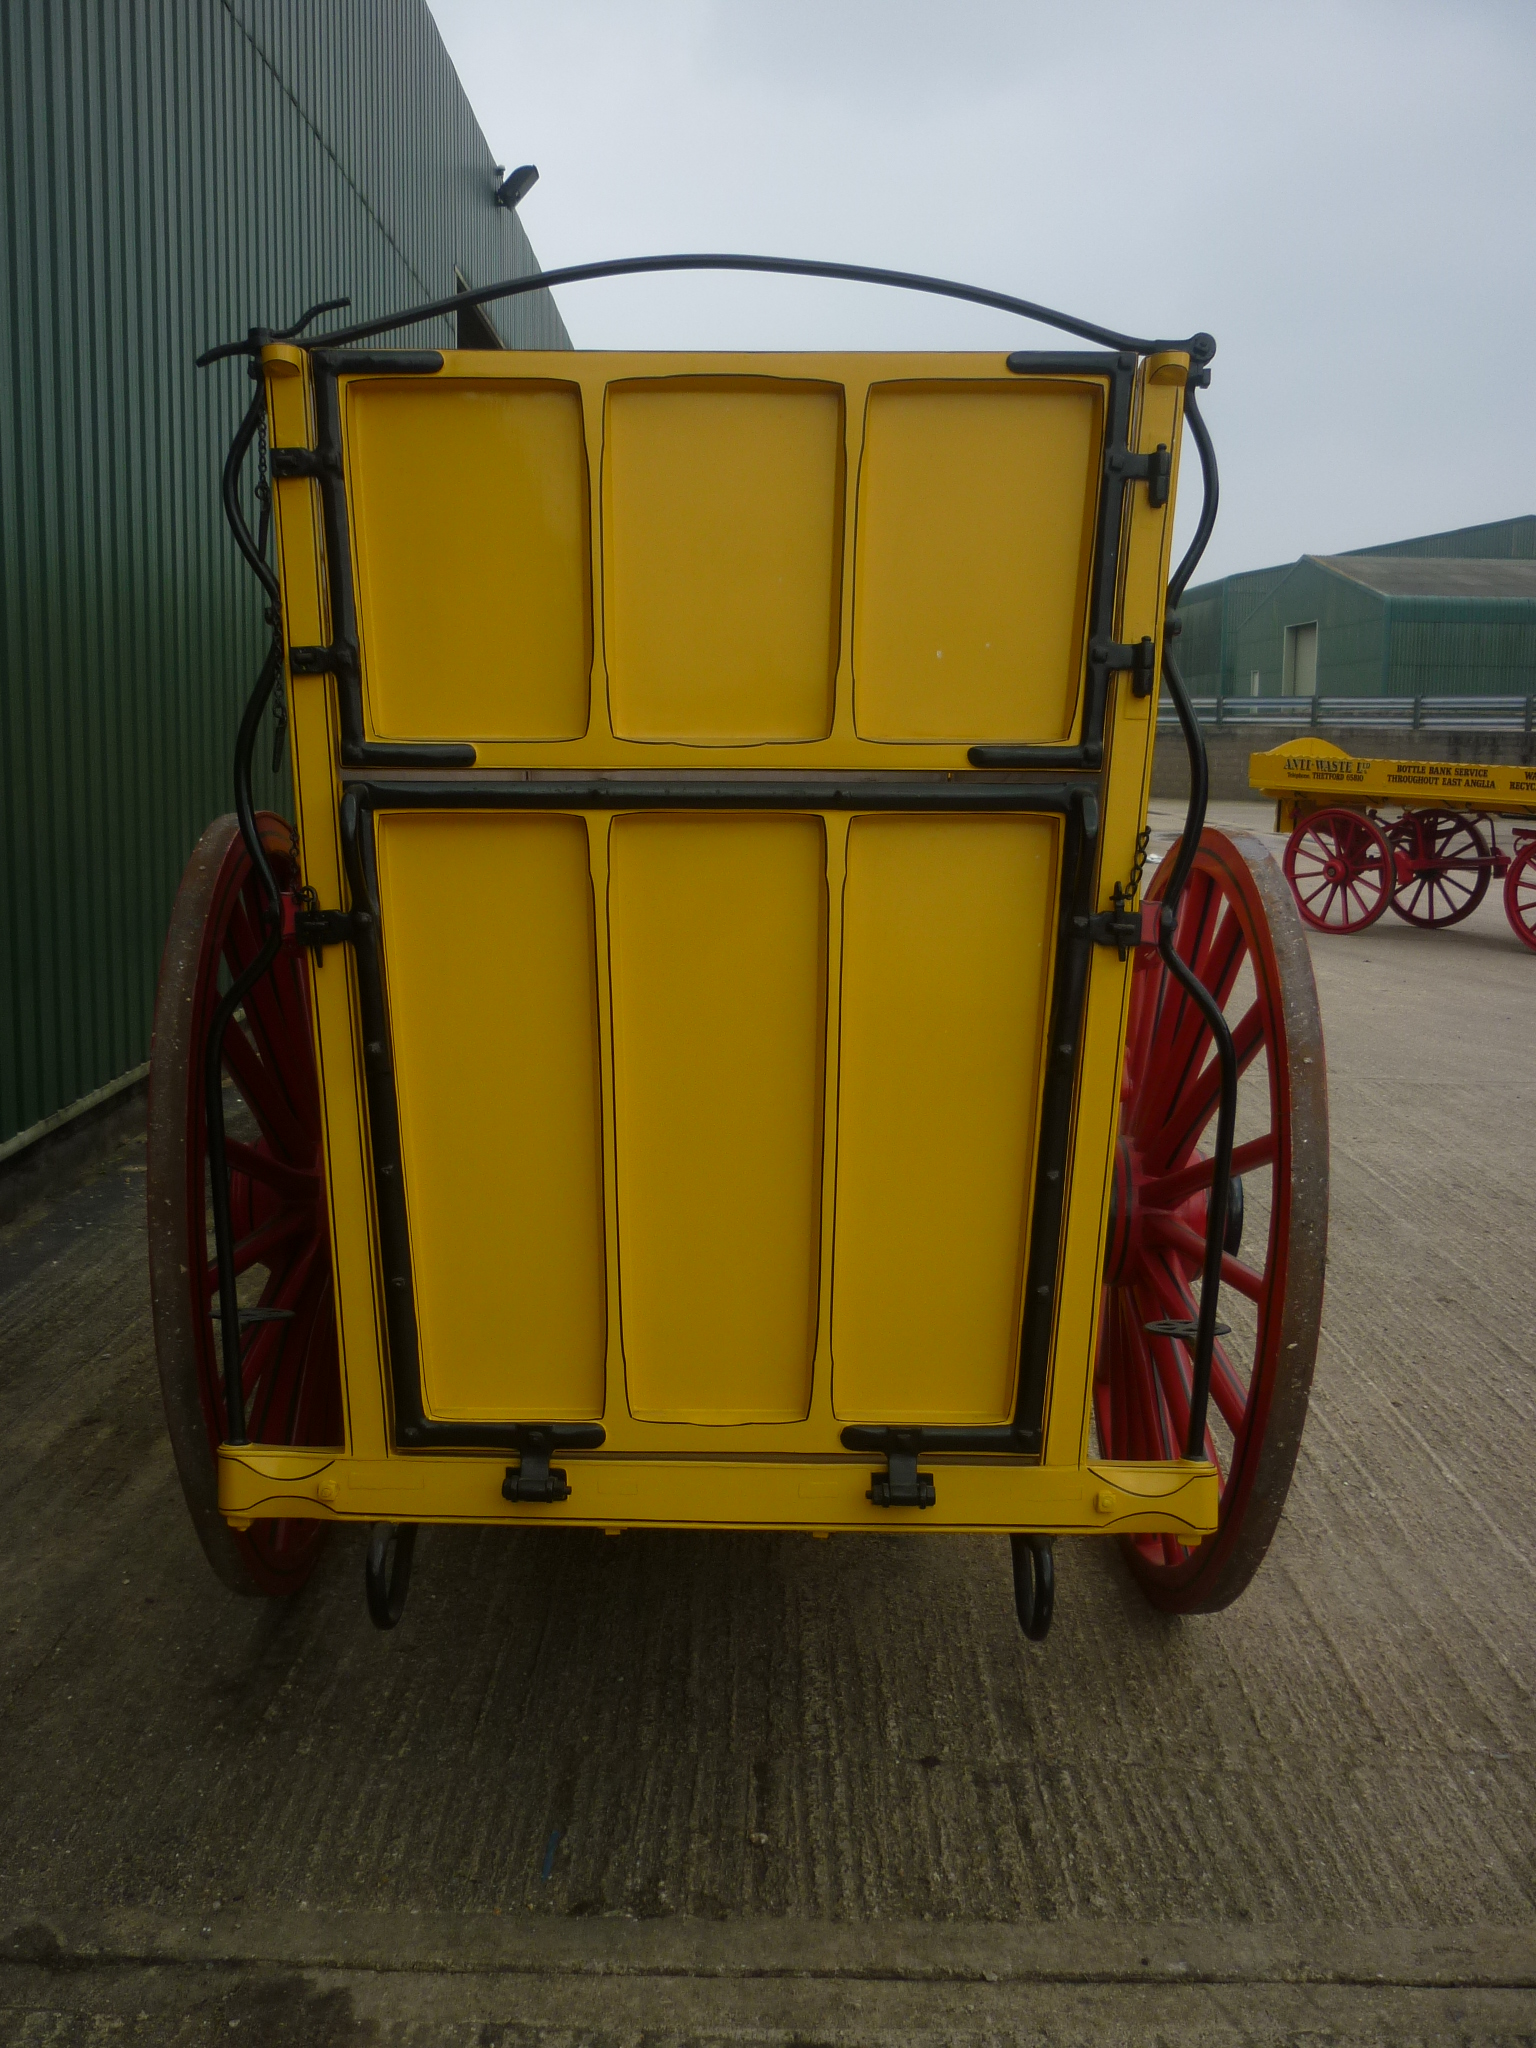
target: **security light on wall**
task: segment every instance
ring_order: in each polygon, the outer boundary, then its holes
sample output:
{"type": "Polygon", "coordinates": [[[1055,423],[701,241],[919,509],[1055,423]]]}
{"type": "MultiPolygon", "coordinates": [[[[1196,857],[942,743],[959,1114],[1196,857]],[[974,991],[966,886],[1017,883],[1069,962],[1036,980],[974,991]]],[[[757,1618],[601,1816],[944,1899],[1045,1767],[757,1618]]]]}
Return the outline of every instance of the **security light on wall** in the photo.
{"type": "Polygon", "coordinates": [[[526,164],[512,171],[499,185],[495,195],[497,203],[513,211],[521,200],[538,180],[539,172],[536,165],[526,164]]]}

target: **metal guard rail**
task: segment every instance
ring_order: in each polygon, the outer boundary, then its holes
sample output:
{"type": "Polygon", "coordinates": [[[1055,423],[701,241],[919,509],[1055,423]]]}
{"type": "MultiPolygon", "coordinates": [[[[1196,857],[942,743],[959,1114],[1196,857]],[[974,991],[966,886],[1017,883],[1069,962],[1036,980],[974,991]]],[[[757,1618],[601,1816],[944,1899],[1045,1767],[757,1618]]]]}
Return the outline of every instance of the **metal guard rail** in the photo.
{"type": "MultiPolygon", "coordinates": [[[[1190,701],[1201,726],[1271,726],[1305,729],[1327,726],[1398,727],[1410,730],[1457,730],[1466,728],[1531,735],[1536,731],[1536,695],[1488,696],[1340,697],[1274,695],[1254,697],[1194,697],[1190,701]]],[[[1166,697],[1159,705],[1159,725],[1176,725],[1177,713],[1166,697]]]]}

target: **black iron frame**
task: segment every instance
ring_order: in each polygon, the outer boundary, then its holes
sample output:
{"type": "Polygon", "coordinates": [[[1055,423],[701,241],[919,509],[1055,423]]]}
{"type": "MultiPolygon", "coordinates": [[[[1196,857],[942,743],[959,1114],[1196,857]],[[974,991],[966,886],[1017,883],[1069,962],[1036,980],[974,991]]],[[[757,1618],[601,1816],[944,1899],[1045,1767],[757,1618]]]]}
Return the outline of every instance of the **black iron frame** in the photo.
{"type": "MultiPolygon", "coordinates": [[[[984,774],[864,777],[546,775],[516,782],[480,774],[453,781],[347,779],[340,820],[353,911],[348,923],[357,963],[397,1442],[402,1449],[518,1448],[580,1448],[604,1441],[600,1424],[440,1424],[424,1415],[393,1068],[380,951],[372,814],[382,807],[821,809],[1058,812],[1065,818],[1055,970],[1014,1418],[999,1428],[846,1428],[843,1446],[911,1460],[929,1449],[1039,1453],[1055,1309],[1066,1175],[1091,948],[1103,739],[1110,675],[1131,669],[1138,695],[1156,692],[1157,649],[1115,644],[1112,633],[1126,487],[1144,480],[1154,504],[1167,502],[1169,453],[1132,454],[1127,443],[1137,357],[1178,350],[1192,359],[1185,408],[1201,457],[1206,497],[1196,537],[1170,584],[1167,609],[1172,614],[1214,525],[1217,493],[1214,452],[1194,399],[1216,346],[1203,332],[1181,341],[1143,341],[1014,297],[915,274],[783,258],[704,255],[623,259],[506,281],[333,332],[307,344],[314,376],[316,447],[272,449],[272,476],[314,478],[322,496],[330,643],[288,650],[291,672],[336,677],[343,769],[473,768],[477,755],[471,743],[391,744],[366,739],[338,386],[341,375],[428,374],[443,366],[439,350],[361,350],[345,345],[475,306],[568,282],[665,270],[748,270],[890,285],[997,307],[1108,346],[1109,354],[1017,352],[1006,360],[1013,374],[1102,374],[1109,390],[1092,574],[1079,741],[1044,747],[973,746],[973,769],[1047,770],[1084,778],[1064,785],[990,779],[984,774]]],[[[1190,749],[1192,794],[1183,842],[1161,915],[1160,954],[1211,1024],[1221,1069],[1221,1106],[1194,1366],[1188,1456],[1202,1456],[1236,1103],[1235,1060],[1225,1018],[1174,950],[1176,911],[1204,822],[1207,780],[1203,740],[1167,644],[1161,664],[1190,749]]],[[[224,506],[238,542],[268,592],[273,645],[243,721],[235,772],[241,828],[272,902],[269,939],[247,982],[276,956],[279,903],[250,815],[250,744],[280,666],[281,636],[270,567],[252,542],[235,492],[260,400],[249,409],[225,467],[224,506]]],[[[233,1255],[223,1163],[222,1098],[209,1078],[208,1101],[220,1294],[234,1300],[233,1255]]],[[[228,1441],[246,1441],[239,1320],[226,1317],[224,1336],[228,1441]]],[[[245,354],[254,377],[274,330],[254,327],[245,340],[206,351],[198,365],[245,354]]],[[[205,1067],[213,1078],[236,995],[232,990],[215,1016],[205,1067]]],[[[310,311],[284,337],[345,300],[310,311]]]]}
{"type": "MultiPolygon", "coordinates": [[[[342,846],[349,887],[396,1442],[401,1449],[460,1449],[520,1444],[528,1426],[433,1422],[424,1413],[398,1107],[384,975],[374,821],[379,811],[460,809],[559,812],[666,810],[1057,815],[1063,819],[1062,875],[1044,1114],[1038,1138],[1028,1285],[1015,1420],[999,1429],[942,1429],[921,1431],[922,1448],[1038,1451],[1062,1226],[1067,1155],[1091,942],[1084,925],[1092,906],[1099,806],[1093,786],[938,774],[862,778],[813,773],[745,776],[690,772],[682,775],[542,774],[535,780],[510,780],[488,773],[446,781],[417,776],[347,778],[340,811],[342,846]]],[[[842,1438],[847,1448],[883,1448],[889,1432],[849,1429],[842,1438]]],[[[554,1429],[561,1448],[579,1448],[567,1425],[538,1425],[554,1429]]]]}
{"type": "MultiPolygon", "coordinates": [[[[340,394],[341,376],[424,375],[442,369],[440,351],[349,350],[315,346],[310,351],[316,426],[315,448],[273,446],[269,453],[273,478],[312,478],[319,488],[325,544],[325,575],[331,636],[329,644],[291,646],[287,655],[292,674],[335,676],[343,767],[474,767],[478,755],[472,742],[384,742],[365,737],[361,656],[345,473],[340,394]]],[[[1113,638],[1117,575],[1132,457],[1128,447],[1136,357],[1130,353],[1016,351],[1006,359],[1012,375],[1102,377],[1106,386],[1102,466],[1093,540],[1079,741],[1037,745],[978,744],[967,755],[975,767],[1097,772],[1103,767],[1104,722],[1110,674],[1140,658],[1140,650],[1120,646],[1113,638]]]]}

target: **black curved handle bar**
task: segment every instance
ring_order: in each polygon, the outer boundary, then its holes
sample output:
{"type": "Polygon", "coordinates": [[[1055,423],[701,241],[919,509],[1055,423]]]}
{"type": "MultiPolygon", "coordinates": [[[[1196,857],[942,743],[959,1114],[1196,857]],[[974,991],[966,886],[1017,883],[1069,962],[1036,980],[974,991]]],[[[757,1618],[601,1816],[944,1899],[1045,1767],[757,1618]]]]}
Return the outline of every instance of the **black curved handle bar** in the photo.
{"type": "MultiPolygon", "coordinates": [[[[1111,349],[1145,355],[1169,352],[1188,352],[1195,367],[1204,368],[1217,352],[1215,338],[1202,331],[1179,340],[1134,337],[1017,297],[949,280],[889,269],[814,260],[755,255],[699,253],[613,259],[541,272],[466,291],[307,339],[305,346],[342,346],[473,307],[565,284],[636,274],[707,270],[794,275],[879,285],[947,297],[1015,314],[1111,349]]],[[[324,307],[317,307],[283,333],[253,327],[246,340],[218,345],[197,358],[199,369],[221,359],[255,353],[270,340],[290,338],[324,307]]]]}

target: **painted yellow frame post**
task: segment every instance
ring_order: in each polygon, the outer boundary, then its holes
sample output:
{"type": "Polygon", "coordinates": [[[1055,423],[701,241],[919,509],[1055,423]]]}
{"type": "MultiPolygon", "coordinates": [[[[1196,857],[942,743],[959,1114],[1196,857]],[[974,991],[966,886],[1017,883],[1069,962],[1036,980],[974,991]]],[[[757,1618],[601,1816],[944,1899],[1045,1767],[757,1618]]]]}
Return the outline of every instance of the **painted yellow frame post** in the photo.
{"type": "MultiPolygon", "coordinates": [[[[601,1446],[561,1452],[571,1498],[543,1505],[505,1500],[506,1447],[400,1447],[356,954],[331,945],[312,975],[347,1429],[342,1446],[221,1452],[227,1515],[736,1528],[1159,1531],[1194,1541],[1215,1526],[1216,1476],[1209,1465],[1091,1460],[1091,1382],[1130,968],[1102,946],[1087,965],[1039,1455],[993,1446],[923,1454],[937,1481],[934,1507],[881,1509],[868,1499],[874,1454],[844,1447],[849,1425],[1006,1429],[1014,1412],[1070,821],[1096,805],[1095,909],[1132,875],[1148,800],[1156,705],[1125,670],[1107,676],[1102,771],[1086,756],[1096,575],[1113,579],[1112,638],[1160,645],[1174,499],[1104,481],[1114,357],[1014,376],[999,355],[443,355],[440,368],[338,380],[358,683],[302,668],[287,678],[302,876],[325,908],[354,904],[358,859],[372,862],[423,1415],[434,1429],[597,1422],[601,1446]],[[340,819],[346,797],[365,808],[367,852],[349,863],[340,819]],[[971,748],[1032,749],[1024,766],[977,771],[971,748]],[[1115,490],[1119,554],[1094,569],[1115,490]],[[1013,809],[967,802],[1002,781],[1013,809]]],[[[274,485],[286,646],[326,649],[335,638],[320,482],[291,473],[274,485]]],[[[1129,448],[1178,450],[1187,357],[1142,362],[1129,395],[1129,448]]],[[[317,373],[302,350],[279,344],[265,355],[272,446],[315,446],[317,373]]]]}

